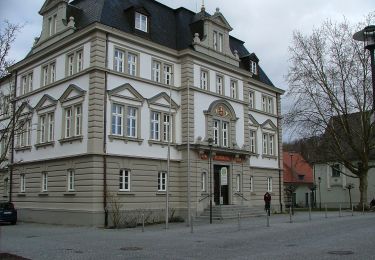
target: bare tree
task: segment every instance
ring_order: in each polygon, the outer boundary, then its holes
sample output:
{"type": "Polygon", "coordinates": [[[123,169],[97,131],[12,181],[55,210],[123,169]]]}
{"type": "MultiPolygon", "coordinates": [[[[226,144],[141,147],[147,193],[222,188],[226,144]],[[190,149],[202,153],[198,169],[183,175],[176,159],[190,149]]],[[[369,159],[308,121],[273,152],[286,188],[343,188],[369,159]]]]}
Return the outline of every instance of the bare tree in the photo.
{"type": "Polygon", "coordinates": [[[346,20],[338,23],[330,21],[326,21],[310,35],[306,36],[298,31],[294,33],[292,45],[289,49],[290,55],[290,66],[288,74],[289,89],[287,95],[295,100],[291,109],[285,116],[285,124],[305,137],[319,137],[320,152],[324,155],[326,161],[337,161],[350,170],[350,177],[359,178],[360,184],[359,188],[361,196],[360,203],[367,203],[367,188],[368,184],[367,177],[369,169],[375,167],[370,161],[370,155],[374,153],[375,144],[374,135],[374,126],[371,122],[372,100],[373,96],[371,82],[371,73],[370,56],[364,49],[363,44],[352,39],[353,33],[374,21],[375,13],[370,13],[364,23],[353,26],[346,20]]]}
{"type": "Polygon", "coordinates": [[[9,52],[14,41],[15,41],[17,33],[22,27],[22,25],[18,24],[13,24],[6,20],[0,23],[0,78],[8,74],[7,68],[13,64],[15,60],[9,59],[9,52]]]}

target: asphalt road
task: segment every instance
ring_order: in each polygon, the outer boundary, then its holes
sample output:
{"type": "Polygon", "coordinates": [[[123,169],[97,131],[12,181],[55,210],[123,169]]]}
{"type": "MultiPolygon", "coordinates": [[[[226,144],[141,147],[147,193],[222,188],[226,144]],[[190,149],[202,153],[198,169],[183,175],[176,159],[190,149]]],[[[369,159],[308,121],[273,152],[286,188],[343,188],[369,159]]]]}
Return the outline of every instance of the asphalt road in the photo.
{"type": "Polygon", "coordinates": [[[239,226],[237,220],[225,221],[217,221],[212,225],[201,221],[195,224],[193,233],[184,223],[176,224],[170,224],[169,229],[165,230],[164,225],[147,226],[144,233],[141,228],[119,230],[83,227],[59,226],[22,223],[12,226],[1,225],[0,251],[17,255],[30,259],[174,259],[310,259],[375,259],[375,213],[368,213],[364,215],[356,212],[353,217],[350,212],[345,212],[341,218],[337,212],[330,212],[327,219],[323,213],[313,213],[311,222],[307,212],[298,212],[290,224],[288,215],[275,215],[270,217],[270,227],[266,227],[266,219],[262,217],[243,219],[239,226]]]}

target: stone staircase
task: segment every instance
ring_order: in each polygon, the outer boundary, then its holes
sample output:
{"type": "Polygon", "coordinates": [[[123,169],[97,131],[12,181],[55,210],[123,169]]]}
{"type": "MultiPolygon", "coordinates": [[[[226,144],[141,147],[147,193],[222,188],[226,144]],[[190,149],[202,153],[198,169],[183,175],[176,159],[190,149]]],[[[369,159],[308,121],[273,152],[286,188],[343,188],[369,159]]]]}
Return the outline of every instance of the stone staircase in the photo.
{"type": "MultiPolygon", "coordinates": [[[[238,205],[217,205],[212,207],[212,217],[214,220],[227,219],[233,219],[238,218],[238,213],[240,213],[241,218],[255,217],[260,216],[265,216],[266,212],[264,211],[263,207],[253,207],[238,205]]],[[[210,210],[208,206],[198,218],[199,219],[209,219],[210,215],[210,210]]]]}

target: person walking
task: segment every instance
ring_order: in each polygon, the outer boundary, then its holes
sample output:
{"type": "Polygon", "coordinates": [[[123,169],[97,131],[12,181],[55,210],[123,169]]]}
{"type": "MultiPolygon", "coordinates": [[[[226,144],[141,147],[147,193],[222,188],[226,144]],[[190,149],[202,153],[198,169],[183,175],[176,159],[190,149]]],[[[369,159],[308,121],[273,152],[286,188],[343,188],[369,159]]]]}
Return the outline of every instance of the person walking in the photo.
{"type": "Polygon", "coordinates": [[[271,194],[268,192],[266,192],[264,196],[265,205],[265,209],[267,212],[268,216],[270,216],[270,210],[271,198],[271,194]]]}

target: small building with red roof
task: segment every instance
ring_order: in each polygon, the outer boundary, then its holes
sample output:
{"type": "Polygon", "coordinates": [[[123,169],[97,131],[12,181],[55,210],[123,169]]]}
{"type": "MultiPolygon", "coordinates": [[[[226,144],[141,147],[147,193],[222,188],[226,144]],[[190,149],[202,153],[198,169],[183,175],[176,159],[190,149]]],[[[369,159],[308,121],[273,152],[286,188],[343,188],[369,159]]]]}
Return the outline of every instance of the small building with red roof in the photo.
{"type": "Polygon", "coordinates": [[[294,205],[300,207],[308,207],[309,203],[314,206],[314,194],[312,191],[314,186],[313,169],[311,165],[305,160],[301,154],[295,152],[291,152],[285,151],[283,153],[284,187],[286,191],[285,197],[285,205],[288,207],[293,200],[294,205]]]}

